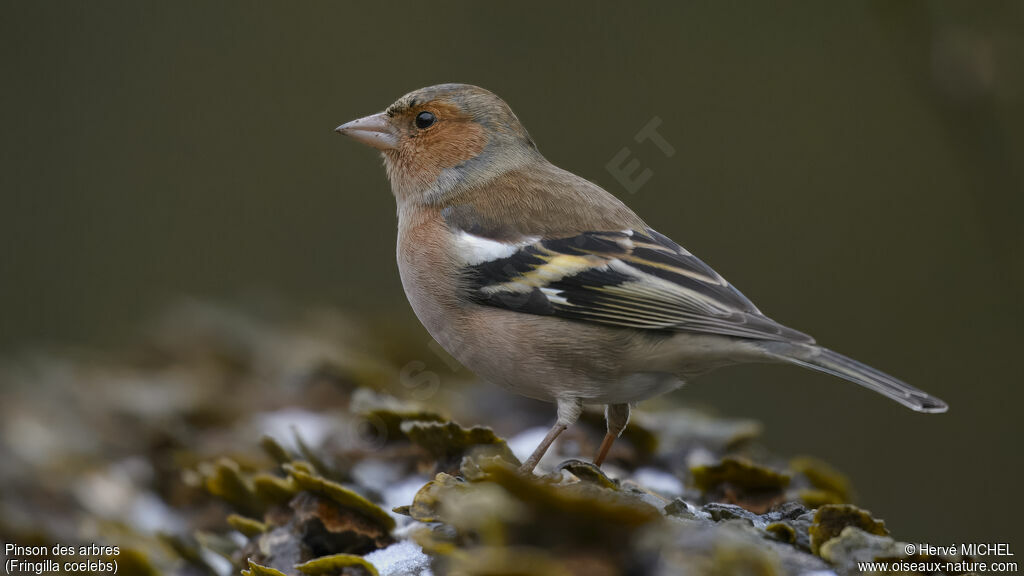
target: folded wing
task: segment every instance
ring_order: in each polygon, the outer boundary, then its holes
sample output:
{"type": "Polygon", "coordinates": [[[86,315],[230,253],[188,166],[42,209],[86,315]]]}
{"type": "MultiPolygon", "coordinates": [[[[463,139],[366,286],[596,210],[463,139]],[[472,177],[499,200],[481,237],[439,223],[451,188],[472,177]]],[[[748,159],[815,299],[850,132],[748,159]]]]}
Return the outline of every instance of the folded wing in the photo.
{"type": "Polygon", "coordinates": [[[569,237],[550,239],[525,238],[516,243],[499,242],[459,232],[460,249],[467,255],[463,269],[463,288],[470,299],[478,303],[528,313],[554,316],[636,329],[695,332],[766,340],[814,342],[809,336],[779,324],[764,316],[748,299],[711,268],[668,238],[652,229],[608,232],[588,232],[569,237]]]}

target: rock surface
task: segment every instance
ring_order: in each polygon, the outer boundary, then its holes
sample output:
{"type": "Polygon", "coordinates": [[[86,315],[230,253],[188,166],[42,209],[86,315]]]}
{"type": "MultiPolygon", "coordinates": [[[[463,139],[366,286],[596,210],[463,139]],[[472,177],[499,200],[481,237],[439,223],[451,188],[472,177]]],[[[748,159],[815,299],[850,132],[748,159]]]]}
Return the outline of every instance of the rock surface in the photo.
{"type": "Polygon", "coordinates": [[[0,484],[0,534],[18,545],[100,543],[117,545],[120,574],[248,575],[265,576],[488,574],[572,575],[663,574],[856,574],[857,562],[878,559],[912,560],[879,520],[850,503],[852,490],[843,475],[815,459],[774,457],[758,444],[759,424],[675,408],[640,410],[600,471],[586,461],[604,435],[600,412],[589,412],[554,447],[535,476],[522,476],[515,468],[550,415],[525,401],[489,398],[463,369],[447,366],[443,383],[427,362],[405,361],[399,336],[365,337],[371,331],[325,311],[270,317],[193,304],[169,314],[142,345],[118,355],[63,353],[12,360],[3,374],[6,400],[1,406],[0,484]],[[506,440],[485,423],[519,436],[506,440]]]}

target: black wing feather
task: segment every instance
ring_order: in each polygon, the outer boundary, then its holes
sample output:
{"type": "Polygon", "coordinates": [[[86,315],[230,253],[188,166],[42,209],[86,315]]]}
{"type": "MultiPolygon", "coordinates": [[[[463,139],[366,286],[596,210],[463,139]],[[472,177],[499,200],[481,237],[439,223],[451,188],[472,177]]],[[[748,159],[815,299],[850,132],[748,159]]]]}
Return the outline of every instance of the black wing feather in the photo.
{"type": "Polygon", "coordinates": [[[464,270],[464,287],[470,299],[478,303],[533,314],[549,315],[616,326],[651,330],[696,332],[767,340],[813,342],[809,336],[781,325],[766,317],[741,293],[707,265],[663,235],[649,229],[644,231],[589,232],[569,237],[541,240],[523,245],[509,256],[468,266],[464,270]]]}

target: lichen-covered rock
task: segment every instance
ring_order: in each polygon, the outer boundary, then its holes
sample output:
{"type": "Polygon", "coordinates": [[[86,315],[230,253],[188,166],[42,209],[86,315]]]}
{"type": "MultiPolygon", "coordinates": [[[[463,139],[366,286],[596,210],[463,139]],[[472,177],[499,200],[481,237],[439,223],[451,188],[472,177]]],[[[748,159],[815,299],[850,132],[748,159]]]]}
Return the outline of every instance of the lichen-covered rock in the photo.
{"type": "Polygon", "coordinates": [[[464,456],[497,456],[511,463],[518,465],[518,460],[512,453],[504,439],[500,438],[489,428],[477,426],[470,428],[465,428],[453,422],[419,421],[411,421],[401,423],[401,431],[415,444],[425,449],[437,463],[437,469],[444,471],[457,471],[464,456]]]}
{"type": "Polygon", "coordinates": [[[349,511],[363,517],[372,524],[378,527],[381,532],[386,534],[395,527],[395,520],[378,506],[355,492],[336,483],[295,468],[289,468],[289,475],[298,490],[322,493],[344,510],[349,511]]]}
{"type": "MultiPolygon", "coordinates": [[[[441,522],[454,528],[454,533],[432,532],[423,544],[426,549],[436,551],[465,548],[467,543],[477,543],[465,549],[485,556],[495,563],[495,569],[505,565],[495,559],[507,557],[482,552],[479,546],[492,548],[506,546],[518,551],[529,550],[555,552],[551,560],[561,562],[562,568],[574,563],[584,566],[598,565],[617,570],[629,560],[629,544],[645,526],[663,521],[661,514],[639,496],[575,478],[567,482],[561,475],[555,478],[529,478],[497,460],[485,464],[486,476],[476,482],[469,482],[442,473],[417,494],[410,511],[413,517],[428,522],[441,522]]],[[[453,553],[446,566],[461,566],[458,555],[453,553]]],[[[536,560],[549,570],[552,562],[536,560]]]]}
{"type": "Polygon", "coordinates": [[[892,560],[915,561],[916,557],[907,557],[905,544],[897,542],[890,537],[868,532],[858,527],[851,525],[846,525],[839,534],[822,543],[818,551],[820,556],[831,564],[839,572],[843,574],[851,574],[862,573],[858,569],[857,562],[870,562],[878,560],[892,560]]]}
{"type": "Polygon", "coordinates": [[[509,446],[498,432],[545,434],[552,410],[481,386],[467,386],[469,375],[444,365],[443,385],[421,388],[408,378],[409,353],[400,337],[384,339],[390,355],[374,351],[364,329],[327,313],[272,320],[200,305],[166,327],[140,350],[100,360],[53,356],[15,380],[0,410],[5,422],[37,431],[39,449],[28,450],[14,435],[0,435],[0,531],[20,544],[35,541],[73,543],[83,538],[122,546],[118,572],[129,576],[243,574],[253,576],[493,574],[620,575],[855,573],[857,560],[909,559],[879,520],[848,504],[854,492],[843,475],[814,458],[776,458],[757,442],[759,423],[646,403],[601,469],[586,461],[605,432],[599,410],[591,410],[554,445],[538,476],[519,474],[509,446]],[[455,422],[487,422],[495,428],[463,427],[455,422]]]}
{"type": "Polygon", "coordinates": [[[756,513],[764,513],[773,506],[784,501],[785,489],[790,483],[791,475],[763,466],[757,465],[745,458],[726,457],[717,464],[694,466],[690,471],[695,486],[704,494],[706,499],[734,504],[756,513]]]}
{"type": "Polygon", "coordinates": [[[869,512],[852,505],[826,505],[819,508],[815,514],[813,523],[809,528],[811,551],[819,555],[821,547],[833,538],[839,536],[844,529],[851,526],[873,535],[888,536],[888,532],[883,521],[873,518],[869,512]]]}

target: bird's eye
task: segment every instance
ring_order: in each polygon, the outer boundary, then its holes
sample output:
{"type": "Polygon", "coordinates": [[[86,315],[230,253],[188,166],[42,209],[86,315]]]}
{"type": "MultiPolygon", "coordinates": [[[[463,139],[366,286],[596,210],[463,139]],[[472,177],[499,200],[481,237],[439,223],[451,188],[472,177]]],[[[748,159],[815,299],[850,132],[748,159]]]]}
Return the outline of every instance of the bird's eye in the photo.
{"type": "Polygon", "coordinates": [[[436,118],[434,114],[427,111],[425,111],[420,113],[416,116],[415,123],[418,129],[425,129],[431,126],[436,122],[436,118]]]}

